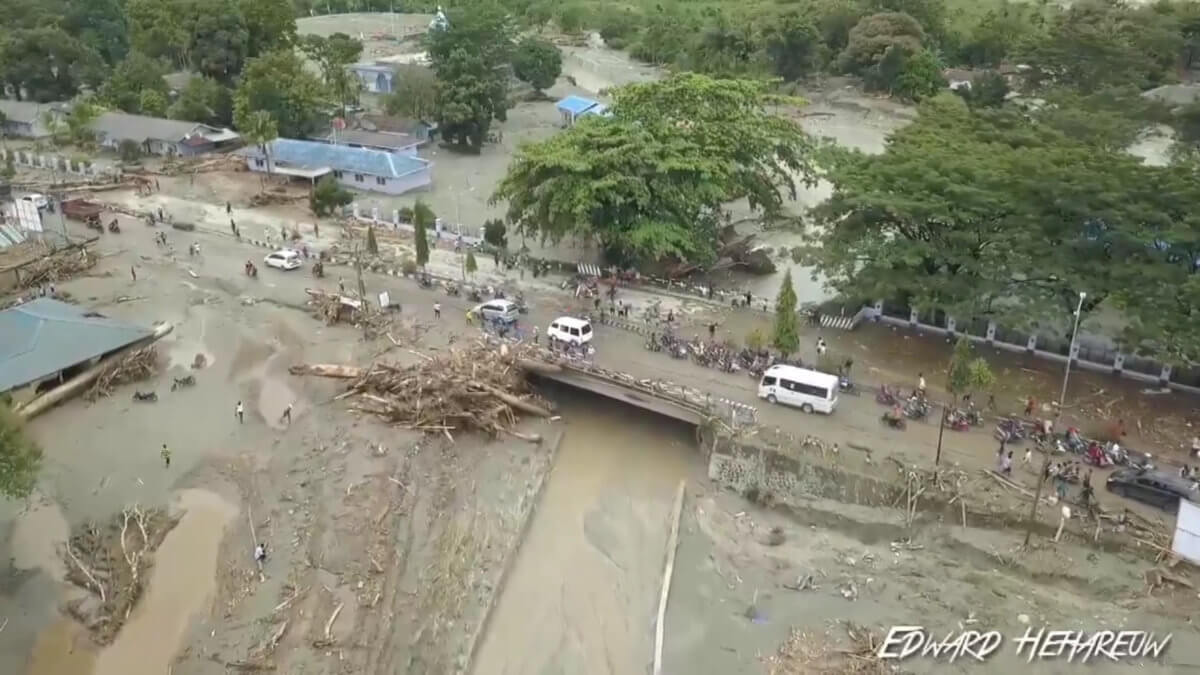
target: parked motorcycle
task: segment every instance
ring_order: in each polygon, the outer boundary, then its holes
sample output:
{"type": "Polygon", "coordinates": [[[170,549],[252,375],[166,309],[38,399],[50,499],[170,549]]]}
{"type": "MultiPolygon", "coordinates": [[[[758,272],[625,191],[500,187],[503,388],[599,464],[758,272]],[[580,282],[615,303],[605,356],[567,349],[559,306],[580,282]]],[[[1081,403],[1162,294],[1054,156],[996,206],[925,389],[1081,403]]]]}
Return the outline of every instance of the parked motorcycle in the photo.
{"type": "Polygon", "coordinates": [[[1011,419],[1003,419],[997,425],[994,431],[994,438],[1009,444],[1018,444],[1027,438],[1027,432],[1024,426],[1019,420],[1011,419]]]}
{"type": "Polygon", "coordinates": [[[108,231],[112,233],[120,233],[120,229],[119,224],[117,219],[113,219],[108,225],[108,231]]]}
{"type": "Polygon", "coordinates": [[[417,280],[420,287],[428,289],[432,287],[432,280],[426,275],[420,275],[417,280]]]}
{"type": "Polygon", "coordinates": [[[482,295],[478,289],[472,288],[468,293],[468,299],[473,302],[482,302],[482,295]]]}
{"type": "Polygon", "coordinates": [[[886,385],[881,385],[875,397],[877,403],[889,406],[896,405],[898,398],[898,392],[897,390],[886,385]]]}
{"type": "Polygon", "coordinates": [[[972,426],[971,420],[966,412],[960,409],[955,409],[948,413],[946,419],[946,425],[953,430],[958,431],[968,431],[972,426]]]}
{"type": "Polygon", "coordinates": [[[445,285],[445,289],[448,296],[453,297],[459,297],[461,293],[460,287],[456,283],[450,282],[445,285]]]}
{"type": "Polygon", "coordinates": [[[173,391],[182,388],[190,387],[195,385],[195,377],[191,375],[180,378],[173,378],[171,389],[173,391]]]}
{"type": "Polygon", "coordinates": [[[244,271],[247,277],[257,279],[257,268],[251,261],[247,261],[244,267],[244,271]]]}
{"type": "Polygon", "coordinates": [[[904,414],[909,418],[915,420],[923,420],[927,417],[930,410],[930,405],[924,398],[911,398],[906,403],[904,407],[904,414]]]}
{"type": "Polygon", "coordinates": [[[156,402],[158,399],[156,392],[152,391],[148,392],[135,391],[132,397],[134,401],[141,402],[156,402]]]}
{"type": "Polygon", "coordinates": [[[312,265],[312,273],[315,278],[324,278],[324,270],[323,263],[320,259],[312,265]]]}

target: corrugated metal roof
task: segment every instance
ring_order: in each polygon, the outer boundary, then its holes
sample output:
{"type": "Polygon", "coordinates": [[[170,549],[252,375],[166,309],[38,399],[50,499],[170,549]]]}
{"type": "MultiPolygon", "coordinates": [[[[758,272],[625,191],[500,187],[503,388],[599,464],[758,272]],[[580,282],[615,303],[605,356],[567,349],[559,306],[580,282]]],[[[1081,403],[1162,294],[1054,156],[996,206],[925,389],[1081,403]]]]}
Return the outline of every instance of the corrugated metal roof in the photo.
{"type": "Polygon", "coordinates": [[[334,143],[346,145],[357,145],[380,148],[398,149],[409,148],[420,144],[419,140],[407,134],[387,132],[378,132],[356,129],[348,129],[329,134],[319,139],[321,142],[334,143]]]}
{"type": "MultiPolygon", "coordinates": [[[[320,142],[289,139],[277,139],[269,143],[272,162],[311,170],[325,168],[375,176],[395,178],[412,174],[429,167],[431,162],[416,157],[381,151],[320,142]]],[[[263,157],[257,146],[248,146],[238,151],[242,156],[263,157]]]]}
{"type": "Polygon", "coordinates": [[[576,116],[598,105],[597,101],[578,96],[572,95],[564,98],[556,103],[556,107],[560,110],[566,111],[576,116]]]}
{"type": "Polygon", "coordinates": [[[8,120],[19,123],[32,124],[47,112],[62,111],[66,110],[66,104],[60,103],[39,103],[27,101],[18,101],[10,99],[0,99],[0,110],[8,120]]]}
{"type": "Polygon", "coordinates": [[[226,140],[237,138],[237,134],[229,130],[209,126],[200,123],[174,120],[115,112],[106,112],[99,116],[91,126],[97,132],[117,141],[128,140],[143,143],[149,140],[179,142],[194,132],[203,135],[211,140],[226,140]]]}
{"type": "Polygon", "coordinates": [[[0,250],[2,250],[20,243],[24,241],[26,237],[24,230],[10,225],[0,224],[0,250]]]}
{"type": "Polygon", "coordinates": [[[100,316],[83,308],[48,298],[40,298],[0,312],[0,357],[0,392],[16,388],[151,336],[153,330],[100,316]]]}

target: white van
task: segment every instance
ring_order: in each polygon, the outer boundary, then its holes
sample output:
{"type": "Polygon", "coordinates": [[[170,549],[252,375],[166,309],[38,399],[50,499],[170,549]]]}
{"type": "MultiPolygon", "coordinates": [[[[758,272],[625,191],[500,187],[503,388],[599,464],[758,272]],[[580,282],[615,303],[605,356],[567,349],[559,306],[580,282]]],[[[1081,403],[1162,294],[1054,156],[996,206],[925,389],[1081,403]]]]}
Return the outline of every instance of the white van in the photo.
{"type": "Polygon", "coordinates": [[[770,403],[780,403],[796,407],[808,413],[817,412],[832,414],[838,404],[839,380],[837,376],[788,365],[776,365],[767,369],[764,373],[758,389],[758,397],[767,399],[770,403]]]}
{"type": "Polygon", "coordinates": [[[560,341],[570,344],[581,345],[589,343],[594,335],[589,320],[570,317],[560,317],[552,322],[547,329],[547,337],[552,341],[560,341]]]}
{"type": "Polygon", "coordinates": [[[519,309],[515,302],[505,299],[495,299],[478,305],[473,312],[487,321],[497,321],[509,324],[517,322],[519,318],[519,309]]]}

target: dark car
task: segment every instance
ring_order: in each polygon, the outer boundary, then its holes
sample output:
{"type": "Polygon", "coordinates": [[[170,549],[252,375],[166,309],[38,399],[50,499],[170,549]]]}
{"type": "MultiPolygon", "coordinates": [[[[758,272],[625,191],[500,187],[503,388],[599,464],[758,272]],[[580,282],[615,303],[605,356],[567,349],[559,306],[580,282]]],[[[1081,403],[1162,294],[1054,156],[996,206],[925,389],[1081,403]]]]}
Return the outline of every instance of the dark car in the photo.
{"type": "Polygon", "coordinates": [[[1153,470],[1121,469],[1112,473],[1106,481],[1107,489],[1111,492],[1155,506],[1172,513],[1177,512],[1180,499],[1193,499],[1197,494],[1193,489],[1193,483],[1175,475],[1153,470]]]}

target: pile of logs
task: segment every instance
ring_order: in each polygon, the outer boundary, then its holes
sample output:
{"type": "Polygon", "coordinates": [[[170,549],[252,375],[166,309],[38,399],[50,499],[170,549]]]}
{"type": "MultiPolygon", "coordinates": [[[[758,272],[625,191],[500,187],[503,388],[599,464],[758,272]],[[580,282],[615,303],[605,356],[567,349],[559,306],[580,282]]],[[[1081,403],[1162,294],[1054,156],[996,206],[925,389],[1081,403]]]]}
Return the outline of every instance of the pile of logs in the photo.
{"type": "Polygon", "coordinates": [[[22,288],[33,288],[66,280],[78,275],[94,267],[97,261],[96,256],[83,253],[79,250],[72,249],[58,252],[33,261],[22,267],[19,272],[20,280],[18,285],[22,288]]]}
{"type": "Polygon", "coordinates": [[[434,357],[418,354],[422,360],[407,366],[379,363],[366,368],[344,365],[318,364],[291,366],[291,374],[349,379],[348,390],[337,398],[353,398],[353,409],[374,414],[391,423],[404,428],[444,434],[453,441],[452,431],[481,431],[493,436],[505,434],[533,442],[540,442],[541,436],[521,433],[514,430],[518,414],[550,418],[551,413],[545,403],[528,391],[525,377],[517,362],[520,348],[509,352],[507,347],[497,351],[481,343],[434,357]]]}
{"type": "Polygon", "coordinates": [[[157,372],[159,365],[158,355],[155,345],[151,345],[129,352],[125,355],[108,363],[84,396],[88,401],[93,401],[102,396],[109,396],[113,388],[120,385],[147,379],[157,372]]]}
{"type": "Polygon", "coordinates": [[[101,645],[110,643],[129,616],[147,584],[152,555],[178,521],[162,509],[143,509],[134,503],[105,523],[89,522],[75,529],[61,551],[66,567],[67,580],[88,591],[88,596],[68,602],[67,611],[90,631],[94,640],[101,645]]]}

